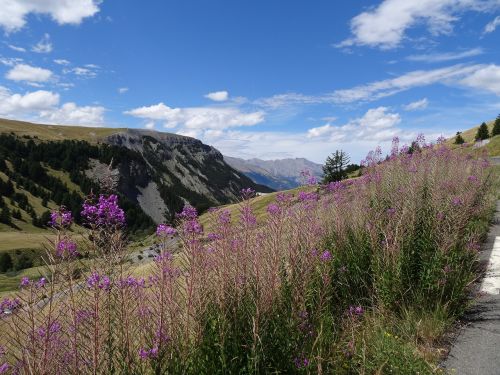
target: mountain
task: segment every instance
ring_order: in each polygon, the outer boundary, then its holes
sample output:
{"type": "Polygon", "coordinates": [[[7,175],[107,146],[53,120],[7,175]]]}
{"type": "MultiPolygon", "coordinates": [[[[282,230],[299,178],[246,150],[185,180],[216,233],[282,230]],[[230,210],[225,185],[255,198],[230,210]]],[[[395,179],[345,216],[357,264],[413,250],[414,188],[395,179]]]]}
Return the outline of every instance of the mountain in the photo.
{"type": "Polygon", "coordinates": [[[250,178],[256,183],[265,185],[277,190],[291,189],[299,186],[302,182],[301,172],[307,170],[320,179],[322,175],[322,165],[315,163],[303,158],[293,158],[273,160],[264,160],[255,158],[246,160],[239,158],[224,156],[224,160],[235,169],[243,173],[250,178]]]}
{"type": "Polygon", "coordinates": [[[175,213],[181,210],[185,203],[189,203],[202,211],[209,207],[231,203],[237,201],[241,189],[249,187],[261,192],[272,192],[270,188],[255,183],[249,178],[226,163],[220,152],[196,139],[184,136],[147,130],[116,128],[94,128],[46,125],[0,119],[0,194],[2,198],[0,204],[21,218],[12,220],[12,226],[22,228],[30,216],[33,223],[43,227],[42,214],[52,207],[63,204],[72,210],[77,219],[84,195],[92,191],[99,192],[99,181],[108,174],[114,180],[123,206],[125,210],[129,227],[133,230],[145,230],[152,227],[154,223],[173,220],[175,213]]]}

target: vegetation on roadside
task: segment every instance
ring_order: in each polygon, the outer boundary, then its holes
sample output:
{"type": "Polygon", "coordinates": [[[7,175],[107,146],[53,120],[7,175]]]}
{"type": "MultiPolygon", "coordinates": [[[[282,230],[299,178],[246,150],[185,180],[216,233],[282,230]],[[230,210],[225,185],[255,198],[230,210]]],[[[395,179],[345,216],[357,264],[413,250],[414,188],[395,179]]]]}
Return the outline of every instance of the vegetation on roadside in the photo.
{"type": "Polygon", "coordinates": [[[494,179],[487,161],[452,151],[442,144],[428,146],[421,136],[411,147],[399,147],[396,140],[386,160],[377,149],[366,158],[362,178],[313,186],[293,194],[280,193],[266,206],[267,215],[259,220],[251,206],[252,190],[243,190],[237,221],[225,208],[210,210],[204,230],[194,208],[186,205],[179,215],[177,228],[162,223],[156,230],[161,249],[146,278],[134,277],[127,265],[123,238],[124,212],[117,204],[117,197],[106,191],[99,198],[85,201],[81,215],[88,230],[87,244],[77,246],[69,229],[71,215],[65,210],[54,212],[51,218],[56,240],[48,254],[49,270],[42,279],[23,278],[18,296],[2,300],[3,366],[18,373],[64,373],[207,374],[324,373],[347,374],[369,373],[426,374],[437,373],[439,338],[464,307],[471,281],[476,277],[477,252],[490,220],[494,179]],[[179,235],[181,249],[175,253],[165,246],[168,238],[179,235]],[[78,253],[91,254],[84,268],[78,265],[78,253]]]}

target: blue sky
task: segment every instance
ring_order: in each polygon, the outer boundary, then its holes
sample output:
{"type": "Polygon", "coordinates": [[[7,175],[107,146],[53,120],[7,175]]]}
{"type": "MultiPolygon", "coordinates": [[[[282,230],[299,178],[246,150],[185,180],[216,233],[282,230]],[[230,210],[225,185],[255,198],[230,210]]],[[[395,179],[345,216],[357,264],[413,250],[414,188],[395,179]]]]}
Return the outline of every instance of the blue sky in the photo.
{"type": "Polygon", "coordinates": [[[408,142],[422,131],[430,141],[496,117],[500,110],[500,0],[384,0],[337,2],[329,0],[249,1],[154,1],[38,0],[4,0],[0,14],[0,117],[29,120],[42,123],[148,128],[194,136],[232,156],[265,158],[304,157],[321,163],[335,149],[345,149],[356,162],[378,144],[386,148],[395,135],[408,142]]]}

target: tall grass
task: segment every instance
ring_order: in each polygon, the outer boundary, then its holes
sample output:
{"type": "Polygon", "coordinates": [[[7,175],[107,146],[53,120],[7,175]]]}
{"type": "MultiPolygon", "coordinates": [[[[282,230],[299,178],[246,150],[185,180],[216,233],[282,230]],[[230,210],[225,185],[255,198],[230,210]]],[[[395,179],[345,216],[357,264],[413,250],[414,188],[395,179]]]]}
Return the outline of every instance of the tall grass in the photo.
{"type": "Polygon", "coordinates": [[[399,150],[396,143],[388,160],[381,162],[380,152],[370,153],[362,178],[317,187],[316,191],[277,195],[276,202],[270,204],[265,222],[258,222],[250,206],[253,191],[243,190],[238,222],[231,220],[231,213],[223,209],[210,210],[210,232],[205,234],[194,209],[187,205],[179,215],[176,228],[161,224],[157,231],[162,250],[148,278],[134,279],[126,265],[126,246],[121,234],[124,225],[123,214],[112,195],[86,201],[83,216],[88,218],[88,241],[75,249],[63,213],[54,213],[55,240],[48,254],[49,270],[46,280],[23,280],[18,297],[2,301],[3,347],[0,371],[24,374],[151,374],[378,373],[432,373],[434,369],[420,347],[442,334],[448,322],[463,308],[471,281],[476,277],[477,250],[484,235],[491,207],[492,178],[486,161],[454,153],[442,145],[426,146],[420,138],[418,147],[399,150]],[[174,253],[165,244],[170,236],[178,237],[182,250],[174,253]],[[83,273],[76,259],[87,256],[83,273]]]}

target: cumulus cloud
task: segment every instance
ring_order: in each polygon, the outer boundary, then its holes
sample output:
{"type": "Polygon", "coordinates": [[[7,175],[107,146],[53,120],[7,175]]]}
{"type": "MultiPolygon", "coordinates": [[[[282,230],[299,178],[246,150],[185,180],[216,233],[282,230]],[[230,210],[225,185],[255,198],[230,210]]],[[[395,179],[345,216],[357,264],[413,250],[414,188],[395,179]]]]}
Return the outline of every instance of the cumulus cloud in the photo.
{"type": "Polygon", "coordinates": [[[461,82],[463,85],[483,90],[489,91],[495,94],[500,96],[500,66],[492,64],[480,68],[475,71],[470,75],[464,78],[461,82]]]}
{"type": "Polygon", "coordinates": [[[448,34],[452,32],[454,23],[460,19],[460,15],[466,11],[476,11],[481,12],[494,10],[500,7],[500,2],[496,0],[383,0],[379,5],[361,13],[351,20],[351,37],[338,44],[337,47],[347,47],[355,45],[361,45],[386,49],[394,48],[401,44],[408,29],[422,24],[426,26],[432,35],[448,34]]]}
{"type": "Polygon", "coordinates": [[[71,102],[59,106],[60,98],[59,94],[50,91],[42,90],[24,93],[26,94],[13,93],[7,88],[0,86],[0,115],[5,117],[38,121],[55,124],[74,125],[99,126],[103,125],[105,108],[98,106],[79,106],[71,102]]]}
{"type": "Polygon", "coordinates": [[[100,0],[4,0],[2,2],[2,10],[0,13],[0,27],[2,27],[8,32],[13,32],[18,30],[25,26],[27,15],[31,13],[47,15],[59,24],[77,24],[81,23],[83,19],[95,15],[99,10],[100,0]]]}
{"type": "Polygon", "coordinates": [[[219,91],[215,92],[212,92],[205,95],[205,97],[213,101],[220,102],[226,101],[229,99],[229,95],[228,91],[219,91]]]}
{"type": "Polygon", "coordinates": [[[7,79],[16,81],[39,82],[45,82],[49,80],[52,76],[52,72],[47,69],[36,67],[31,66],[26,64],[16,64],[12,69],[7,72],[6,77],[7,79]]]}
{"type": "Polygon", "coordinates": [[[34,52],[39,53],[50,53],[53,49],[52,43],[51,43],[50,39],[50,35],[47,33],[45,33],[41,40],[35,45],[30,49],[34,52]]]}
{"type": "Polygon", "coordinates": [[[413,102],[403,106],[403,109],[407,111],[414,111],[426,109],[429,103],[427,98],[423,98],[423,99],[413,102]]]}
{"type": "Polygon", "coordinates": [[[41,111],[39,117],[45,121],[55,124],[68,125],[97,126],[102,126],[104,123],[104,118],[105,108],[101,106],[77,106],[74,102],[69,102],[64,104],[59,108],[41,111]]]}
{"type": "Polygon", "coordinates": [[[49,91],[41,90],[25,93],[27,94],[12,94],[7,88],[0,86],[0,114],[9,116],[18,114],[19,113],[30,113],[36,111],[51,109],[59,104],[59,94],[54,93],[49,91]]]}
{"type": "Polygon", "coordinates": [[[484,31],[485,34],[494,32],[499,25],[500,27],[500,16],[497,16],[497,17],[486,25],[484,31]]]}
{"type": "Polygon", "coordinates": [[[464,59],[464,58],[476,56],[483,54],[482,48],[475,48],[471,49],[457,52],[453,52],[435,53],[429,54],[411,55],[407,57],[407,60],[411,61],[433,63],[464,59]]]}
{"type": "Polygon", "coordinates": [[[346,124],[338,126],[332,126],[330,123],[320,127],[310,128],[307,133],[308,138],[326,137],[332,141],[343,142],[356,142],[361,140],[368,141],[388,141],[401,131],[396,126],[401,122],[401,118],[399,114],[390,112],[387,107],[377,107],[379,108],[370,109],[361,117],[350,121],[346,124]]]}
{"type": "Polygon", "coordinates": [[[183,127],[187,129],[222,129],[234,127],[255,125],[264,121],[264,113],[260,111],[252,112],[242,112],[240,109],[232,107],[201,107],[173,108],[166,106],[163,102],[155,105],[137,108],[124,112],[127,114],[136,117],[150,120],[163,121],[167,128],[183,127]]]}

